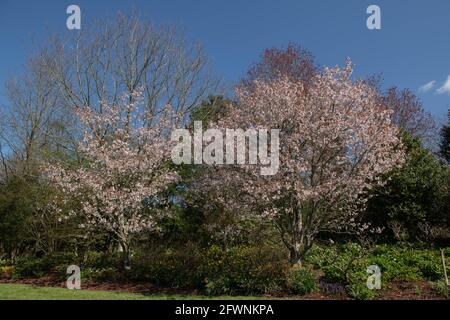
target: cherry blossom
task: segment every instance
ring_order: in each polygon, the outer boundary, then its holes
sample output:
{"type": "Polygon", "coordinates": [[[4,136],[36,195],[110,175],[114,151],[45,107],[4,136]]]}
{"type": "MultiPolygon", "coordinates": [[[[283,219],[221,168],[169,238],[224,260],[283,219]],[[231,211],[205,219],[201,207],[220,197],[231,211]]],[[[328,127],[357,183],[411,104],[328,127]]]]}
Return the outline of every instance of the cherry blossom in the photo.
{"type": "Polygon", "coordinates": [[[259,218],[273,222],[290,253],[291,263],[298,263],[309,248],[318,233],[325,230],[360,233],[369,230],[369,225],[360,223],[361,212],[367,200],[366,193],[375,185],[382,183],[380,175],[403,163],[404,153],[398,136],[399,130],[391,121],[391,110],[380,102],[376,92],[362,81],[351,80],[352,66],[349,60],[344,68],[326,68],[315,76],[307,88],[299,81],[285,77],[269,81],[255,80],[251,89],[237,88],[239,107],[231,107],[227,116],[214,125],[221,128],[263,128],[280,129],[280,165],[278,173],[272,176],[262,176],[258,167],[246,165],[212,167],[199,185],[203,187],[229,210],[246,214],[257,214],[259,218]]]}
{"type": "Polygon", "coordinates": [[[156,196],[179,178],[170,165],[170,154],[171,150],[170,135],[175,117],[169,105],[155,116],[139,110],[141,93],[135,92],[130,96],[123,97],[117,105],[102,104],[102,113],[90,107],[80,108],[75,111],[79,119],[85,135],[78,148],[82,156],[81,165],[75,166],[59,163],[48,165],[45,169],[47,175],[64,193],[66,198],[79,199],[80,210],[69,212],[69,215],[81,215],[84,221],[81,226],[93,230],[102,229],[114,235],[125,253],[128,262],[132,237],[136,233],[146,229],[154,229],[156,225],[156,215],[143,214],[146,200],[156,196]]]}

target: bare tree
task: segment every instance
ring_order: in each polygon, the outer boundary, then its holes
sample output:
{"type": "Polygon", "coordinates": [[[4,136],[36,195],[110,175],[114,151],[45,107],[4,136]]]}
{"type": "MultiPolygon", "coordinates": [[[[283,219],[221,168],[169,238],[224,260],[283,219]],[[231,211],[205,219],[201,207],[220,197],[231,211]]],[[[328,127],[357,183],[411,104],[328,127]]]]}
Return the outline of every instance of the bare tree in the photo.
{"type": "Polygon", "coordinates": [[[310,84],[314,76],[318,71],[319,69],[314,60],[314,56],[310,52],[298,45],[291,43],[285,48],[275,48],[265,49],[259,61],[248,69],[247,75],[241,82],[241,86],[248,87],[252,85],[255,80],[270,81],[275,80],[281,77],[286,77],[293,81],[299,81],[306,85],[310,84]]]}
{"type": "Polygon", "coordinates": [[[118,15],[116,19],[101,21],[97,24],[83,29],[70,41],[64,41],[55,37],[51,42],[52,54],[48,60],[48,69],[63,91],[65,104],[75,106],[89,106],[99,108],[101,113],[102,105],[97,102],[116,103],[122,92],[129,92],[131,101],[133,92],[138,88],[143,89],[144,93],[146,110],[154,114],[162,110],[165,105],[170,104],[177,113],[188,114],[194,107],[217,87],[218,81],[211,76],[209,65],[200,45],[187,41],[182,35],[172,28],[155,26],[140,19],[134,15],[130,17],[118,15]]]}
{"type": "MultiPolygon", "coordinates": [[[[32,162],[59,150],[68,151],[77,154],[76,146],[80,137],[79,126],[73,114],[73,108],[88,106],[101,112],[104,104],[116,104],[124,92],[129,93],[130,103],[133,98],[132,93],[138,89],[143,92],[145,102],[143,107],[153,116],[170,104],[176,113],[185,114],[184,121],[192,109],[217,88],[219,82],[211,76],[208,62],[200,45],[189,41],[171,27],[156,27],[134,16],[119,15],[114,19],[109,19],[83,29],[68,40],[52,36],[47,43],[32,56],[27,65],[23,74],[9,79],[5,87],[10,104],[2,109],[2,129],[0,133],[2,145],[3,165],[14,162],[30,171],[32,162]]],[[[151,117],[152,121],[157,121],[157,117],[151,117]]]]}
{"type": "Polygon", "coordinates": [[[6,84],[6,95],[10,104],[2,107],[1,128],[0,137],[2,141],[2,160],[5,172],[8,172],[7,163],[14,165],[16,169],[21,169],[28,174],[32,172],[35,161],[60,148],[66,148],[68,141],[67,129],[71,114],[62,109],[59,89],[48,73],[45,57],[45,51],[41,51],[29,60],[25,72],[21,75],[9,78],[6,84]]]}
{"type": "Polygon", "coordinates": [[[437,128],[432,115],[424,110],[421,101],[416,97],[414,93],[407,89],[399,90],[396,86],[388,89],[386,93],[382,98],[384,103],[393,110],[392,119],[397,126],[415,136],[424,139],[431,139],[435,137],[437,132],[437,128]]]}

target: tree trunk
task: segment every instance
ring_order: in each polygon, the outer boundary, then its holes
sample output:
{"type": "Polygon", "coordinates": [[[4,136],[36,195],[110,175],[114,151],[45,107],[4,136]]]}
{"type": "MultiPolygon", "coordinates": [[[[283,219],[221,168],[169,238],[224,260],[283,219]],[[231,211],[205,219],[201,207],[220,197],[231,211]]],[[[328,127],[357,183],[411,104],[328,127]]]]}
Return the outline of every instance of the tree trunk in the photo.
{"type": "Polygon", "coordinates": [[[294,215],[292,223],[292,241],[290,251],[290,263],[293,265],[300,265],[304,254],[305,249],[304,240],[304,228],[301,209],[294,203],[294,215]]]}
{"type": "Polygon", "coordinates": [[[126,270],[130,270],[131,268],[131,254],[129,249],[127,247],[124,251],[124,266],[126,270]]]}
{"type": "Polygon", "coordinates": [[[293,247],[290,251],[290,258],[289,256],[290,264],[293,265],[301,265],[301,260],[302,256],[300,252],[294,248],[293,247]]]}
{"type": "Polygon", "coordinates": [[[129,247],[129,246],[127,243],[119,242],[118,252],[122,252],[123,258],[124,269],[129,270],[131,269],[131,253],[129,247]]]}

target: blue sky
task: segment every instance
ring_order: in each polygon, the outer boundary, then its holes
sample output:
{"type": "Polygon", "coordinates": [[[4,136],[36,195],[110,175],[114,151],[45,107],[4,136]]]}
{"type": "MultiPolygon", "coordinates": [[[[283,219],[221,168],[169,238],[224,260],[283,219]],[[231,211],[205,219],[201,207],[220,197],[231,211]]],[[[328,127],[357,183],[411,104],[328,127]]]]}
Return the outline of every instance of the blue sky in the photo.
{"type": "Polygon", "coordinates": [[[356,65],[355,74],[361,76],[383,73],[384,86],[407,87],[418,93],[427,110],[442,118],[450,106],[450,81],[444,86],[450,72],[450,0],[411,1],[347,0],[251,0],[247,1],[227,0],[156,0],[136,1],[74,0],[70,1],[52,0],[42,1],[0,0],[0,103],[6,103],[3,94],[3,82],[7,76],[21,70],[33,45],[31,38],[37,43],[44,41],[48,34],[58,33],[63,35],[70,32],[65,26],[67,5],[74,4],[80,5],[82,16],[82,25],[101,17],[113,17],[117,11],[128,12],[134,9],[142,16],[158,23],[175,24],[186,33],[188,37],[199,41],[203,44],[217,74],[230,84],[237,81],[258,58],[264,48],[285,45],[291,42],[300,44],[312,52],[320,65],[339,65],[349,56],[356,65]],[[371,4],[379,5],[381,9],[382,29],[371,31],[366,28],[366,8],[371,4]],[[427,92],[419,91],[420,87],[433,81],[433,85],[427,92]]]}

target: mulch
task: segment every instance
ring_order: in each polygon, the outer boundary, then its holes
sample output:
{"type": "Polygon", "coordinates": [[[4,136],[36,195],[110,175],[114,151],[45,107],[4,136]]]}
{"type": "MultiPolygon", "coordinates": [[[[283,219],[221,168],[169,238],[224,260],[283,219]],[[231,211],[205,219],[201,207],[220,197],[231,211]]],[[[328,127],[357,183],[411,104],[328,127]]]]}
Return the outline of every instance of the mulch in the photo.
{"type": "MultiPolygon", "coordinates": [[[[409,281],[407,282],[391,282],[382,289],[376,299],[379,300],[445,300],[445,298],[438,295],[434,292],[431,284],[426,281],[409,281]]],[[[109,291],[144,294],[168,294],[191,295],[201,295],[202,293],[196,290],[187,290],[172,288],[162,288],[147,283],[125,282],[105,282],[85,281],[81,284],[83,289],[109,291]]],[[[32,279],[15,279],[3,274],[0,278],[0,283],[21,284],[49,287],[66,288],[66,283],[55,276],[48,276],[32,279]]],[[[306,300],[350,300],[351,298],[343,294],[332,294],[321,292],[315,292],[301,296],[287,295],[282,294],[276,295],[264,295],[263,298],[306,300]]]]}

